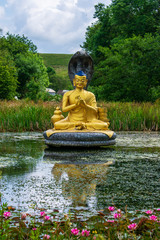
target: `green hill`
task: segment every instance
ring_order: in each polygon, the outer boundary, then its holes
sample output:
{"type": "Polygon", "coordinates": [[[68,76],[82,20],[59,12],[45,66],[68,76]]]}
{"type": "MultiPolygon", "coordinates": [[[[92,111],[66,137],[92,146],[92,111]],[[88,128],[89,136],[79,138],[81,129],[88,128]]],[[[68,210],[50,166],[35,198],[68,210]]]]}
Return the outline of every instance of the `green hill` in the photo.
{"type": "Polygon", "coordinates": [[[59,76],[64,76],[62,77],[68,76],[68,64],[70,60],[73,55],[74,54],[52,54],[44,53],[40,53],[40,56],[43,58],[45,66],[48,67],[53,67],[56,72],[59,76]]]}
{"type": "Polygon", "coordinates": [[[43,59],[44,63],[46,67],[53,67],[54,71],[55,70],[57,78],[59,83],[58,84],[59,89],[72,89],[72,87],[68,74],[68,64],[70,60],[73,55],[74,54],[53,54],[43,53],[39,53],[39,54],[43,59]]]}

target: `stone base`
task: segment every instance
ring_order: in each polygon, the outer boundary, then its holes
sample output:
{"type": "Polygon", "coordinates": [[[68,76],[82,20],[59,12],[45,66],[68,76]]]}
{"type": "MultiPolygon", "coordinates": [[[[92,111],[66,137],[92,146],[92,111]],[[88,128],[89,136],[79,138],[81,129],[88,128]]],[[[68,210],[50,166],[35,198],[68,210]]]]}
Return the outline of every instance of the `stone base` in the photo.
{"type": "Polygon", "coordinates": [[[112,131],[103,131],[87,132],[81,131],[72,132],[74,131],[56,132],[56,131],[51,135],[48,138],[47,133],[47,131],[46,130],[43,134],[43,135],[45,139],[45,144],[49,146],[50,147],[91,147],[97,147],[113,145],[115,144],[116,133],[113,132],[113,134],[111,137],[106,134],[107,132],[109,133],[112,131]]]}

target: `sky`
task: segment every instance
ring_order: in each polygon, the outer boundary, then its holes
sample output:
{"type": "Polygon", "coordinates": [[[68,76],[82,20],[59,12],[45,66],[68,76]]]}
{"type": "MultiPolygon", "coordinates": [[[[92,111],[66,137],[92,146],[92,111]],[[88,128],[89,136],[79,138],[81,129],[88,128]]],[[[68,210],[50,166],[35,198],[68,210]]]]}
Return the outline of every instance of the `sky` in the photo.
{"type": "Polygon", "coordinates": [[[21,36],[24,34],[26,36],[37,46],[39,53],[60,53],[73,54],[77,51],[81,50],[80,45],[82,45],[85,39],[86,28],[92,24],[96,20],[92,18],[95,10],[94,6],[99,3],[104,3],[107,7],[111,2],[111,0],[0,0],[0,29],[2,29],[1,35],[5,35],[8,31],[11,34],[18,34],[21,36]]]}

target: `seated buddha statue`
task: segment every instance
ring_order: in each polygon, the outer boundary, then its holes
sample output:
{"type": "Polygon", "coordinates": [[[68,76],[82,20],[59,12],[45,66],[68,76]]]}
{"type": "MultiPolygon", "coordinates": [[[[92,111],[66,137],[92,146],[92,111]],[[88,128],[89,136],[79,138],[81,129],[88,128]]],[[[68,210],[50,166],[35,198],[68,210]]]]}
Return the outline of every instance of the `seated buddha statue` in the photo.
{"type": "Polygon", "coordinates": [[[68,116],[64,119],[56,122],[54,124],[54,129],[57,130],[74,130],[72,129],[80,130],[84,129],[93,130],[108,130],[108,127],[109,123],[105,122],[102,121],[98,119],[98,110],[95,97],[94,94],[84,89],[85,88],[87,84],[87,80],[86,75],[83,71],[80,71],[74,75],[73,84],[75,87],[75,89],[67,92],[63,95],[62,104],[62,111],[64,112],[68,112],[68,116]]]}

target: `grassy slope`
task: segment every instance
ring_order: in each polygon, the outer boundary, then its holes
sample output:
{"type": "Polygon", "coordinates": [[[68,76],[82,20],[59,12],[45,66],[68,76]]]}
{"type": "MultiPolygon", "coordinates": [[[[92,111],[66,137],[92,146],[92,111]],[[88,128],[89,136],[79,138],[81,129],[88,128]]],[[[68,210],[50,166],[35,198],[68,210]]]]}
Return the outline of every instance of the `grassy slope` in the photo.
{"type": "Polygon", "coordinates": [[[54,68],[56,72],[56,74],[60,76],[65,77],[67,76],[68,78],[68,64],[73,54],[52,54],[40,53],[40,56],[43,58],[45,66],[47,67],[49,66],[54,68]]]}

